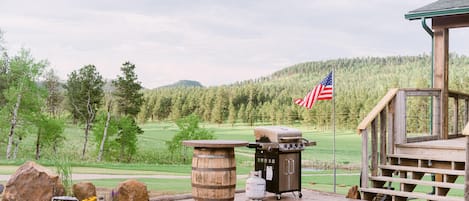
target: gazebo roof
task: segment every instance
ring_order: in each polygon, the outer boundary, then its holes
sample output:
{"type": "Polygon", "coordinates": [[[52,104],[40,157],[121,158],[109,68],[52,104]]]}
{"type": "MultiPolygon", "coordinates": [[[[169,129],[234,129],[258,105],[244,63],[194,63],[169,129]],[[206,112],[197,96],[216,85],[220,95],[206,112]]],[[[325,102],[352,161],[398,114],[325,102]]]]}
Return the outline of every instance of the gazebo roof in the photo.
{"type": "Polygon", "coordinates": [[[405,18],[409,20],[413,20],[425,18],[431,18],[441,16],[455,15],[462,14],[469,14],[469,0],[439,0],[437,1],[417,9],[410,11],[406,14],[405,13],[405,18]]]}

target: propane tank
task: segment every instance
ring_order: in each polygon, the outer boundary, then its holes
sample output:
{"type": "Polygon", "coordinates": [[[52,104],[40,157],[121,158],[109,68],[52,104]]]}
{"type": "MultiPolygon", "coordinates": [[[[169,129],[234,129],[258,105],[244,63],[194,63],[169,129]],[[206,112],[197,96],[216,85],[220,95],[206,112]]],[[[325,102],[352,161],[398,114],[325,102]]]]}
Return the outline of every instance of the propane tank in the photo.
{"type": "Polygon", "coordinates": [[[261,200],[265,197],[266,181],[262,178],[261,177],[261,171],[251,171],[249,177],[246,182],[245,189],[246,193],[246,197],[251,200],[261,200]]]}

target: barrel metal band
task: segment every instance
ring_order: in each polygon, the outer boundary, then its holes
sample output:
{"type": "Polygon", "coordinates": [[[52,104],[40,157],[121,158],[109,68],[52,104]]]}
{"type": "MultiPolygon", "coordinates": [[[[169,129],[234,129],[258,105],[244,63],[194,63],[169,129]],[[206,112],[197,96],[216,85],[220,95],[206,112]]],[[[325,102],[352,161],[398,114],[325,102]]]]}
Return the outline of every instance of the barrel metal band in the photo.
{"type": "Polygon", "coordinates": [[[229,171],[236,170],[236,167],[220,168],[206,168],[192,167],[192,170],[201,171],[206,172],[204,171],[212,172],[225,171],[229,171]]]}
{"type": "Polygon", "coordinates": [[[202,201],[233,201],[234,199],[234,197],[229,198],[225,198],[221,199],[222,198],[212,199],[207,198],[195,197],[194,195],[193,199],[195,200],[202,201]]]}
{"type": "Polygon", "coordinates": [[[224,158],[234,158],[235,156],[234,154],[224,155],[216,155],[200,154],[193,154],[193,158],[209,158],[216,159],[221,158],[219,159],[224,158]]]}
{"type": "Polygon", "coordinates": [[[235,184],[231,185],[210,185],[200,184],[196,184],[192,183],[192,187],[207,189],[233,189],[237,186],[235,184]]]}

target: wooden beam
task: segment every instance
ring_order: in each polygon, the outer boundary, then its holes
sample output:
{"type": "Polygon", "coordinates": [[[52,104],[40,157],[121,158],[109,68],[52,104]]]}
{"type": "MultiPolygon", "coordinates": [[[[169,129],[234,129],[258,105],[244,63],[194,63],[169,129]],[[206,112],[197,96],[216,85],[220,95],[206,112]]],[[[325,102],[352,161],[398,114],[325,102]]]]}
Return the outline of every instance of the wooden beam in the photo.
{"type": "Polygon", "coordinates": [[[442,29],[468,27],[469,27],[469,14],[462,14],[464,15],[460,15],[444,16],[436,17],[432,18],[432,25],[433,29],[442,29]]]}
{"type": "Polygon", "coordinates": [[[438,121],[441,123],[440,128],[440,139],[448,139],[448,49],[449,33],[447,28],[443,28],[441,29],[434,29],[434,87],[440,89],[441,89],[440,104],[440,108],[434,108],[440,111],[440,117],[438,121]]]}

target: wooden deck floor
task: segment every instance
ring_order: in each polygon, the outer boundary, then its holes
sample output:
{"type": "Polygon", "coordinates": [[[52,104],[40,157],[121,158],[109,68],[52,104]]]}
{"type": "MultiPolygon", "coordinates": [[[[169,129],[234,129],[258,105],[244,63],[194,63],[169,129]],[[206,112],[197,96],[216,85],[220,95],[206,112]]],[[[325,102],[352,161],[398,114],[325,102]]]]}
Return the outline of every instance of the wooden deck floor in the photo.
{"type": "MultiPolygon", "coordinates": [[[[303,197],[301,198],[296,197],[291,193],[286,193],[282,194],[282,196],[281,201],[291,201],[295,200],[312,201],[358,201],[354,199],[348,199],[343,195],[332,193],[318,191],[312,190],[303,189],[302,191],[303,197]]],[[[175,196],[171,197],[165,196],[166,197],[153,198],[149,200],[152,201],[178,200],[185,201],[193,201],[193,199],[186,199],[182,198],[185,196],[179,196],[179,197],[183,199],[178,199],[178,196],[175,196]]],[[[235,201],[246,201],[250,200],[245,196],[245,193],[237,193],[235,196],[235,201]]],[[[263,201],[277,201],[275,194],[269,193],[267,193],[266,198],[263,199],[263,201]]]]}
{"type": "Polygon", "coordinates": [[[415,155],[420,156],[434,160],[442,159],[449,159],[453,161],[464,162],[466,155],[466,140],[465,136],[460,138],[456,138],[445,140],[437,140],[418,142],[409,143],[396,145],[396,150],[395,154],[400,154],[415,155]]]}
{"type": "Polygon", "coordinates": [[[446,148],[459,149],[464,150],[465,148],[466,142],[465,137],[459,137],[461,138],[457,138],[445,140],[437,140],[427,141],[421,142],[407,143],[407,145],[419,146],[423,146],[431,148],[442,148],[442,149],[446,148]]]}

